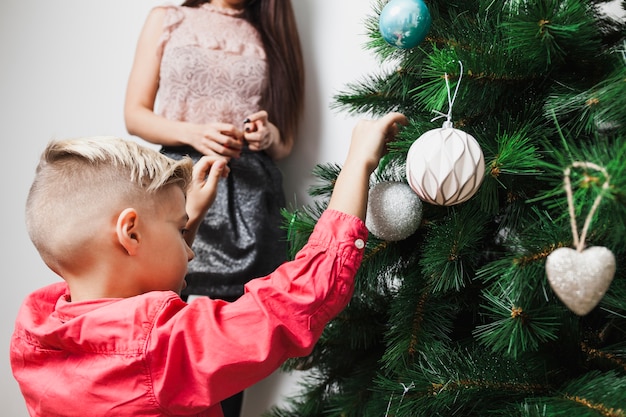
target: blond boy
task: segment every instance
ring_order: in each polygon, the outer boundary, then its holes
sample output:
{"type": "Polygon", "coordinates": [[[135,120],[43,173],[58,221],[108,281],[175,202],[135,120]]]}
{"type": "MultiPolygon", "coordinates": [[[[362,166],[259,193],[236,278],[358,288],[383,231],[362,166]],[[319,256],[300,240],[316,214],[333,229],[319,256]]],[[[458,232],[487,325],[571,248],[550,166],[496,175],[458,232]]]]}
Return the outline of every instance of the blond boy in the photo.
{"type": "Polygon", "coordinates": [[[19,311],[11,344],[11,365],[31,416],[222,416],[220,401],[248,387],[275,371],[288,358],[309,354],[325,325],[345,307],[351,297],[354,277],[362,259],[367,233],[364,223],[370,177],[385,149],[385,144],[407,120],[400,113],[390,113],[377,121],[362,120],[355,126],[348,155],[337,181],[327,210],[322,214],[307,244],[291,262],[285,263],[270,275],[248,282],[244,296],[231,303],[202,297],[187,304],[180,297],[189,260],[194,257],[190,247],[200,221],[213,200],[219,178],[229,174],[226,159],[203,157],[194,167],[189,160],[175,161],[133,142],[108,138],[92,138],[51,142],[43,153],[27,202],[26,217],[28,232],[44,262],[64,280],[36,291],[27,298],[19,311]]]}

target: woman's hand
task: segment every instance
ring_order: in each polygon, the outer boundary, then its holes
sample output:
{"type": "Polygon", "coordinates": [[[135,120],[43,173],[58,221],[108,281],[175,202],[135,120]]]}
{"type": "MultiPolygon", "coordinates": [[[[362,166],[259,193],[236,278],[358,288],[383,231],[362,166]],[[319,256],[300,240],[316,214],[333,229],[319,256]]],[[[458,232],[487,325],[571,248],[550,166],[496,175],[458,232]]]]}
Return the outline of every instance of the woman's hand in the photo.
{"type": "Polygon", "coordinates": [[[221,156],[228,159],[233,158],[239,158],[243,145],[244,133],[232,124],[215,122],[206,124],[188,124],[185,141],[189,145],[204,155],[221,156]]]}
{"type": "Polygon", "coordinates": [[[276,143],[280,141],[280,134],[275,126],[268,121],[268,113],[263,110],[249,116],[244,122],[244,138],[247,142],[251,151],[262,151],[266,150],[276,143]]]}

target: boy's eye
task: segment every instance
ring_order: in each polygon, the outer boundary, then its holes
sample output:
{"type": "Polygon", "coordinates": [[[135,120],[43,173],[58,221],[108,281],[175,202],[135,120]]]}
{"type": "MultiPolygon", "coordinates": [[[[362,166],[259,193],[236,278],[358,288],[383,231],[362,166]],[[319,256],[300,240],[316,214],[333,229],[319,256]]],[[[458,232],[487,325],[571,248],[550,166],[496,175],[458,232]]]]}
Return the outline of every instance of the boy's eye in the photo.
{"type": "Polygon", "coordinates": [[[181,233],[184,237],[189,231],[189,229],[183,228],[181,229],[181,233]]]}

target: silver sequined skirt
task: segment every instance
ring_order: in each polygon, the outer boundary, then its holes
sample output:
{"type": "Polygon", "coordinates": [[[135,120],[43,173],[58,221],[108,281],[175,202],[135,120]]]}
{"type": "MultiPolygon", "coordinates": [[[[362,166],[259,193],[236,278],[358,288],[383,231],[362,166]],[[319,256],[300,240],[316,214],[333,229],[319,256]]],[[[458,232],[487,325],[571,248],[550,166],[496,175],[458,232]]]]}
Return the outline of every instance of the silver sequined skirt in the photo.
{"type": "MultiPolygon", "coordinates": [[[[232,159],[229,165],[231,170],[228,178],[220,180],[216,199],[199,228],[193,246],[195,257],[190,263],[186,279],[187,286],[182,295],[197,294],[231,301],[243,294],[243,285],[253,278],[267,275],[287,259],[287,247],[286,234],[282,227],[281,209],[285,207],[285,198],[282,186],[282,174],[274,162],[263,152],[254,152],[244,149],[240,158],[232,159]]],[[[189,147],[163,147],[162,153],[177,160],[188,154],[195,162],[201,155],[189,147]]]]}

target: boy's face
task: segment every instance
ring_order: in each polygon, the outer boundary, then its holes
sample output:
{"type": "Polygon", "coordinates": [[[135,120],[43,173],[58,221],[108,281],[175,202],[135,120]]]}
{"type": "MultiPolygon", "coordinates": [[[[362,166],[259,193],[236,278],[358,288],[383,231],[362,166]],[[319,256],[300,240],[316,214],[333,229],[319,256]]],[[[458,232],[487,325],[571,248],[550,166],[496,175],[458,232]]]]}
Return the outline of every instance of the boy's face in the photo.
{"type": "MultiPolygon", "coordinates": [[[[170,290],[179,294],[186,285],[184,278],[187,272],[188,263],[194,256],[193,252],[184,239],[185,227],[188,219],[185,209],[185,197],[181,188],[177,186],[170,186],[159,192],[157,197],[159,201],[156,208],[143,221],[142,229],[143,231],[140,252],[142,267],[140,282],[142,292],[165,290],[170,290]]],[[[137,221],[142,223],[141,215],[137,221]]]]}

